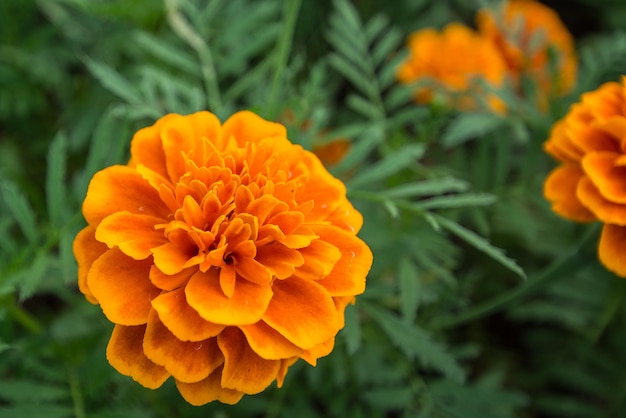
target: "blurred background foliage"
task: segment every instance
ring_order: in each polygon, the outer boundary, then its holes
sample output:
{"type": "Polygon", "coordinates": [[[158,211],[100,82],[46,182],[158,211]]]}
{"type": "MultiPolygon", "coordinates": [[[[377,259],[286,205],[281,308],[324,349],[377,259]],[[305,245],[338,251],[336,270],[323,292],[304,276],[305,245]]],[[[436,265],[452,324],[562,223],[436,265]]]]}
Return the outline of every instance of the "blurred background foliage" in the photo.
{"type": "Polygon", "coordinates": [[[0,8],[0,418],[269,417],[626,417],[626,283],[604,270],[597,260],[595,245],[599,229],[594,225],[577,225],[554,216],[542,196],[542,182],[553,163],[540,149],[552,125],[582,93],[620,76],[626,67],[626,5],[623,1],[557,0],[544,2],[558,11],[575,37],[580,60],[579,81],[574,91],[550,104],[550,112],[542,113],[520,100],[507,103],[513,111],[505,117],[477,112],[457,113],[439,104],[418,107],[411,100],[411,89],[396,84],[395,69],[405,55],[404,40],[413,30],[458,21],[471,25],[477,8],[489,1],[262,0],[132,0],[4,0],[0,8]],[[83,224],[80,208],[91,175],[105,166],[126,161],[132,132],[168,112],[188,113],[207,108],[223,118],[244,107],[287,125],[290,139],[310,150],[342,137],[352,142],[348,154],[330,170],[347,184],[350,197],[366,218],[361,237],[372,247],[375,257],[366,292],[346,313],[346,327],[338,337],[335,350],[313,368],[301,362],[292,367],[282,389],[271,388],[236,405],[188,406],[169,382],[152,392],[113,371],[103,353],[113,325],[77,292],[72,240],[83,224]]]}

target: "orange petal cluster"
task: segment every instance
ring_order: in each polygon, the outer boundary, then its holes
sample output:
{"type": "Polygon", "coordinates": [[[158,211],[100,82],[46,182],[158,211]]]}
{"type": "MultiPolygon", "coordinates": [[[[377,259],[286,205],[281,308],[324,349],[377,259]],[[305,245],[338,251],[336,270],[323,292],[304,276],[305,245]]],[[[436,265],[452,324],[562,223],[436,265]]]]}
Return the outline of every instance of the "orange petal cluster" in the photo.
{"type": "Polygon", "coordinates": [[[561,163],[558,167],[551,172],[545,181],[544,190],[545,197],[551,202],[553,210],[562,217],[581,222],[602,221],[604,225],[599,246],[599,259],[610,270],[622,277],[626,277],[626,193],[626,77],[622,77],[621,82],[607,82],[594,91],[583,94],[579,102],[572,105],[567,115],[553,126],[550,136],[544,145],[544,149],[561,163]]]}
{"type": "Polygon", "coordinates": [[[365,290],[365,279],[373,261],[369,247],[356,236],[363,219],[346,198],[345,184],[330,175],[315,155],[289,142],[283,125],[267,121],[248,111],[235,114],[222,124],[211,112],[201,112],[186,116],[170,114],[133,135],[129,164],[109,167],[93,175],[82,209],[88,224],[74,239],[74,253],[78,261],[80,290],[90,302],[99,304],[107,318],[115,324],[107,349],[107,358],[114,368],[148,388],[157,388],[172,376],[182,396],[195,406],[216,400],[233,404],[245,394],[259,393],[276,380],[280,388],[290,365],[300,358],[313,365],[332,350],[336,334],[344,325],[343,309],[365,290]]]}
{"type": "Polygon", "coordinates": [[[506,61],[509,73],[518,84],[521,77],[529,77],[537,83],[538,92],[546,95],[538,99],[544,101],[549,97],[565,93],[571,90],[575,83],[577,74],[577,58],[574,45],[573,37],[554,10],[534,0],[511,0],[503,3],[501,10],[483,9],[479,11],[476,17],[477,26],[480,33],[491,40],[498,48],[506,61]]]}
{"type": "MultiPolygon", "coordinates": [[[[420,80],[429,79],[441,85],[445,99],[451,106],[464,111],[479,107],[476,97],[484,96],[479,81],[485,82],[495,88],[500,88],[504,83],[507,70],[506,63],[494,44],[471,29],[459,23],[450,23],[441,32],[431,28],[419,30],[410,35],[408,39],[409,57],[398,67],[397,76],[401,83],[413,83],[420,80]]],[[[434,90],[429,87],[421,87],[416,90],[415,99],[418,103],[428,103],[434,99],[434,90]]],[[[488,106],[495,111],[504,111],[504,105],[495,95],[489,94],[486,99],[488,106]]]]}

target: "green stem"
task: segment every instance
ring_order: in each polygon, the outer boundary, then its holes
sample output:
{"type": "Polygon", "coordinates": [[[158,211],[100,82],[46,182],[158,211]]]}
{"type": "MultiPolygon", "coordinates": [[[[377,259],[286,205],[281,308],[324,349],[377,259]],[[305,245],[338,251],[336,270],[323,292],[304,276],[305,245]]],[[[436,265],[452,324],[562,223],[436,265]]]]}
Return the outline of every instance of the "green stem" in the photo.
{"type": "Polygon", "coordinates": [[[208,45],[202,38],[198,32],[191,26],[183,15],[178,9],[178,0],[166,0],[167,18],[175,33],[195,50],[201,65],[201,71],[207,95],[207,100],[210,110],[219,114],[222,109],[222,102],[217,78],[217,74],[212,57],[211,51],[208,45]]]}
{"type": "Polygon", "coordinates": [[[83,397],[80,388],[80,383],[75,369],[72,366],[68,371],[68,377],[70,388],[71,395],[73,403],[74,410],[74,414],[76,418],[86,418],[86,416],[83,397]]]}
{"type": "Polygon", "coordinates": [[[284,3],[283,15],[284,17],[282,34],[278,44],[278,48],[275,61],[275,70],[271,88],[269,104],[272,111],[275,111],[274,107],[278,101],[278,96],[284,69],[286,68],[292,41],[294,31],[301,3],[301,0],[290,0],[284,3]]]}
{"type": "Polygon", "coordinates": [[[531,277],[521,285],[512,291],[507,293],[502,294],[471,308],[467,311],[458,316],[445,318],[434,322],[433,326],[436,328],[448,328],[456,326],[484,317],[494,314],[520,301],[529,295],[545,287],[554,281],[564,277],[568,273],[580,268],[584,264],[584,260],[578,256],[582,249],[592,237],[597,237],[597,227],[590,227],[578,243],[560,257],[555,260],[537,275],[531,277]]]}

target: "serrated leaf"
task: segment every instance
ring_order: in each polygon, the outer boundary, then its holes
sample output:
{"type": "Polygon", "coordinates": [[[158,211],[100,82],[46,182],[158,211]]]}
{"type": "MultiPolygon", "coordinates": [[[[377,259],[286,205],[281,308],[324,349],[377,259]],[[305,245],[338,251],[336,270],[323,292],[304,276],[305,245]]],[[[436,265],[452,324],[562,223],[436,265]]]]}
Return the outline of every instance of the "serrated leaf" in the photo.
{"type": "Polygon", "coordinates": [[[30,204],[24,195],[14,183],[7,181],[0,183],[0,191],[3,199],[11,214],[18,224],[23,233],[31,244],[35,244],[39,239],[39,234],[35,214],[30,204]]]}
{"type": "Polygon", "coordinates": [[[171,65],[176,68],[194,76],[200,76],[200,66],[197,60],[192,56],[179,47],[175,47],[161,39],[149,33],[142,31],[136,31],[132,36],[133,40],[141,47],[155,57],[171,65]]]}
{"type": "Polygon", "coordinates": [[[362,307],[380,326],[390,339],[392,343],[396,346],[410,359],[417,357],[425,367],[431,368],[441,372],[448,378],[456,382],[460,382],[464,381],[464,372],[450,353],[448,353],[444,346],[432,340],[431,336],[425,331],[413,324],[409,324],[393,315],[387,311],[369,303],[363,303],[362,307]]]}
{"type": "Polygon", "coordinates": [[[94,60],[88,57],[84,57],[83,60],[94,77],[108,90],[120,98],[131,104],[141,104],[141,97],[134,85],[114,69],[108,65],[94,60]]]}
{"type": "Polygon", "coordinates": [[[378,92],[375,86],[367,76],[362,73],[346,58],[336,53],[331,53],[328,57],[329,64],[333,67],[341,74],[354,84],[365,96],[370,98],[378,96],[378,92]]]}
{"type": "Polygon", "coordinates": [[[360,318],[359,317],[357,308],[353,305],[346,306],[345,315],[345,326],[342,331],[343,334],[346,340],[346,345],[348,354],[353,354],[360,348],[362,343],[361,328],[360,318]]]}
{"type": "Polygon", "coordinates": [[[11,380],[7,379],[0,382],[0,398],[11,403],[43,403],[65,399],[70,396],[68,387],[61,386],[24,379],[15,379],[11,380]]]}
{"type": "Polygon", "coordinates": [[[33,295],[41,282],[48,267],[48,258],[47,253],[39,252],[35,257],[31,264],[23,270],[17,273],[19,280],[16,281],[19,288],[19,300],[22,301],[33,295]]]}
{"type": "Polygon", "coordinates": [[[367,170],[363,170],[357,175],[349,181],[349,186],[355,188],[381,180],[417,162],[423,155],[426,147],[422,144],[410,144],[389,155],[385,156],[385,158],[369,167],[367,170]]]}
{"type": "Polygon", "coordinates": [[[392,198],[401,198],[437,195],[453,192],[461,192],[467,190],[469,186],[465,181],[450,177],[443,177],[414,182],[400,185],[382,192],[385,197],[392,198]]]}
{"type": "Polygon", "coordinates": [[[371,124],[363,134],[357,140],[353,142],[347,155],[343,158],[339,164],[332,169],[333,172],[343,172],[364,161],[368,154],[379,144],[384,140],[383,130],[382,126],[375,124],[371,124]]]}
{"type": "Polygon", "coordinates": [[[493,204],[497,199],[494,195],[485,193],[468,193],[464,194],[444,196],[440,196],[420,201],[414,204],[424,210],[442,209],[459,208],[477,206],[485,206],[493,204]]]}
{"type": "Polygon", "coordinates": [[[477,249],[487,255],[524,279],[526,279],[526,276],[522,268],[512,259],[506,256],[503,250],[494,246],[481,236],[455,222],[441,216],[433,215],[438,223],[438,224],[477,249]]]}
{"type": "Polygon", "coordinates": [[[68,195],[65,183],[67,140],[63,133],[59,132],[53,140],[49,149],[48,154],[46,184],[46,196],[49,218],[52,225],[58,228],[62,226],[64,222],[64,209],[68,203],[67,199],[68,195]]]}
{"type": "Polygon", "coordinates": [[[412,323],[416,318],[420,297],[419,293],[420,283],[417,268],[409,259],[404,258],[400,261],[398,272],[400,299],[401,299],[401,309],[404,320],[408,323],[412,323]]]}
{"type": "Polygon", "coordinates": [[[365,117],[366,119],[379,120],[384,116],[382,110],[373,103],[364,99],[360,96],[351,93],[348,97],[346,102],[348,106],[365,117]]]}
{"type": "Polygon", "coordinates": [[[379,388],[368,390],[363,393],[363,398],[366,402],[374,407],[379,408],[384,410],[401,409],[411,402],[414,394],[410,387],[395,387],[393,388],[379,388]]]}
{"type": "Polygon", "coordinates": [[[461,145],[467,141],[484,135],[497,129],[505,123],[505,119],[493,113],[467,112],[459,115],[452,121],[442,136],[441,141],[444,147],[449,148],[461,145]]]}

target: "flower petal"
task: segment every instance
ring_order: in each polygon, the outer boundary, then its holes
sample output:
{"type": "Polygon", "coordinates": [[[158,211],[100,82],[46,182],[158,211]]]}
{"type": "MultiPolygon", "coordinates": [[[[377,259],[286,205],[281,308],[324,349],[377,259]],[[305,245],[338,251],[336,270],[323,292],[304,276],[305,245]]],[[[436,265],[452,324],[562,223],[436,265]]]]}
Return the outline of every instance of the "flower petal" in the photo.
{"type": "Polygon", "coordinates": [[[163,290],[170,291],[184,286],[192,275],[197,271],[197,268],[189,268],[172,275],[168,275],[162,272],[154,265],[150,268],[149,277],[153,285],[163,290]]]}
{"type": "Polygon", "coordinates": [[[599,258],[606,268],[622,278],[626,277],[626,257],[623,256],[626,252],[626,227],[608,224],[605,224],[603,228],[599,244],[599,258]]]}
{"type": "Polygon", "coordinates": [[[194,342],[185,342],[178,339],[167,329],[159,319],[156,312],[152,310],[147,324],[143,344],[144,354],[153,362],[161,365],[178,381],[190,383],[197,382],[204,379],[219,366],[223,363],[224,359],[218,346],[216,338],[210,338],[206,340],[194,342]]]}
{"type": "Polygon", "coordinates": [[[272,288],[268,285],[258,285],[245,280],[237,280],[234,291],[233,296],[229,298],[224,295],[219,283],[219,273],[217,269],[211,269],[204,273],[200,271],[193,275],[185,289],[187,300],[190,306],[194,309],[206,320],[217,324],[232,325],[243,325],[252,324],[260,320],[267,308],[272,297],[272,288]]]}
{"type": "Polygon", "coordinates": [[[298,277],[309,280],[320,280],[325,277],[330,273],[337,262],[341,259],[342,255],[341,251],[335,246],[319,238],[310,243],[306,248],[302,248],[300,251],[304,259],[304,264],[296,269],[295,273],[298,277]]]}
{"type": "Polygon", "coordinates": [[[323,342],[308,350],[304,350],[300,357],[301,358],[314,367],[315,367],[317,363],[317,359],[326,356],[331,353],[334,347],[335,342],[335,338],[334,336],[323,342]]]}
{"type": "Polygon", "coordinates": [[[243,333],[237,327],[227,327],[217,338],[218,344],[224,356],[224,365],[221,383],[223,387],[233,389],[244,392],[248,394],[255,394],[261,392],[266,388],[275,380],[280,367],[280,360],[264,360],[250,348],[243,333]]]}
{"type": "Polygon", "coordinates": [[[271,243],[257,249],[256,260],[269,270],[277,279],[285,279],[291,276],[295,271],[296,267],[300,266],[304,263],[304,259],[298,250],[288,248],[279,243],[271,243]]]}
{"type": "Polygon", "coordinates": [[[152,300],[152,306],[157,313],[161,321],[175,337],[182,341],[191,341],[195,342],[205,340],[218,334],[223,330],[225,326],[209,322],[200,317],[194,309],[190,307],[186,300],[184,289],[180,288],[169,292],[163,293],[152,300]]]}
{"type": "Polygon", "coordinates": [[[373,256],[369,247],[360,239],[356,236],[337,227],[328,225],[319,225],[314,227],[315,232],[320,236],[320,240],[326,241],[341,250],[341,258],[337,261],[329,275],[317,282],[324,287],[331,296],[338,296],[357,295],[365,292],[365,285],[366,277],[371,267],[373,260],[373,256]]]}
{"type": "Polygon", "coordinates": [[[78,264],[78,283],[79,289],[85,296],[89,302],[96,304],[97,302],[89,289],[87,282],[88,273],[94,261],[108,250],[107,246],[95,239],[95,230],[92,226],[87,226],[78,233],[73,243],[73,252],[78,264]]]}
{"type": "Polygon", "coordinates": [[[303,350],[294,345],[279,333],[264,322],[260,321],[252,325],[238,326],[244,334],[252,350],[264,359],[273,360],[283,359],[299,355],[303,350]]]}
{"type": "Polygon", "coordinates": [[[275,281],[272,288],[274,295],[263,317],[265,322],[294,344],[303,349],[310,349],[334,336],[339,331],[339,320],[335,306],[328,292],[320,285],[315,282],[302,279],[292,275],[288,280],[275,281]]]}
{"type": "Polygon", "coordinates": [[[198,382],[192,383],[185,383],[176,381],[176,385],[179,391],[185,400],[192,405],[196,406],[200,406],[216,400],[223,403],[232,405],[237,403],[243,397],[244,393],[239,391],[222,387],[221,383],[222,371],[221,366],[206,378],[198,382]]]}
{"type": "Polygon", "coordinates": [[[151,260],[136,261],[125,255],[117,248],[111,248],[94,262],[88,274],[87,283],[94,297],[98,300],[104,313],[111,322],[123,325],[139,325],[147,322],[152,300],[160,294],[160,289],[153,286],[149,279],[149,273],[151,265],[151,260]]]}
{"type": "Polygon", "coordinates": [[[280,368],[277,374],[277,378],[276,379],[278,388],[281,388],[284,382],[285,377],[287,373],[289,367],[295,363],[298,359],[298,357],[291,357],[293,358],[283,359],[281,361],[280,368]]]}
{"type": "Polygon", "coordinates": [[[622,226],[626,226],[626,205],[613,203],[604,198],[588,177],[583,177],[578,184],[577,195],[580,200],[585,206],[589,208],[598,219],[603,222],[622,226]]]}
{"type": "Polygon", "coordinates": [[[580,179],[586,175],[578,166],[567,164],[555,168],[548,176],[544,184],[544,194],[546,199],[552,203],[552,210],[565,218],[580,222],[590,222],[595,220],[593,213],[583,205],[577,196],[577,189],[580,179]]]}
{"type": "Polygon", "coordinates": [[[626,167],[614,165],[619,155],[611,152],[595,152],[586,155],[582,161],[582,165],[585,172],[604,197],[609,200],[615,203],[626,203],[626,167]]]}
{"type": "Polygon", "coordinates": [[[98,225],[103,218],[120,211],[127,211],[134,214],[150,215],[166,219],[170,211],[160,198],[158,192],[131,167],[116,165],[101,170],[94,175],[89,185],[86,197],[83,204],[83,213],[88,223],[94,227],[98,225]]]}
{"type": "Polygon", "coordinates": [[[109,341],[106,351],[106,356],[110,364],[121,374],[132,377],[136,381],[145,387],[151,389],[155,389],[161,386],[170,375],[163,367],[154,363],[146,357],[143,351],[143,340],[146,326],[130,326],[116,325],[109,341]]]}
{"type": "MultiPolygon", "coordinates": [[[[188,248],[182,248],[168,241],[167,243],[151,249],[155,266],[163,273],[167,275],[176,275],[188,267],[186,265],[190,259],[196,255],[191,251],[192,247],[188,248]]],[[[197,253],[197,247],[195,252],[197,253]]]]}
{"type": "Polygon", "coordinates": [[[163,219],[148,215],[138,215],[125,211],[121,211],[108,216],[101,221],[96,230],[96,239],[106,244],[110,247],[118,246],[122,252],[136,260],[140,260],[148,258],[151,254],[151,249],[161,245],[166,242],[166,240],[161,230],[155,230],[154,226],[158,224],[163,223],[163,219]]]}
{"type": "Polygon", "coordinates": [[[163,150],[163,146],[160,135],[161,128],[170,120],[179,116],[175,114],[169,114],[160,118],[154,125],[138,130],[133,137],[131,144],[131,160],[128,164],[134,167],[143,165],[154,172],[163,177],[167,178],[165,162],[165,154],[163,150]]]}
{"type": "Polygon", "coordinates": [[[222,129],[222,136],[224,141],[233,136],[241,148],[246,144],[258,142],[265,138],[280,137],[286,137],[286,128],[280,124],[267,121],[255,114],[249,111],[240,111],[229,117],[224,123],[222,129]]]}

